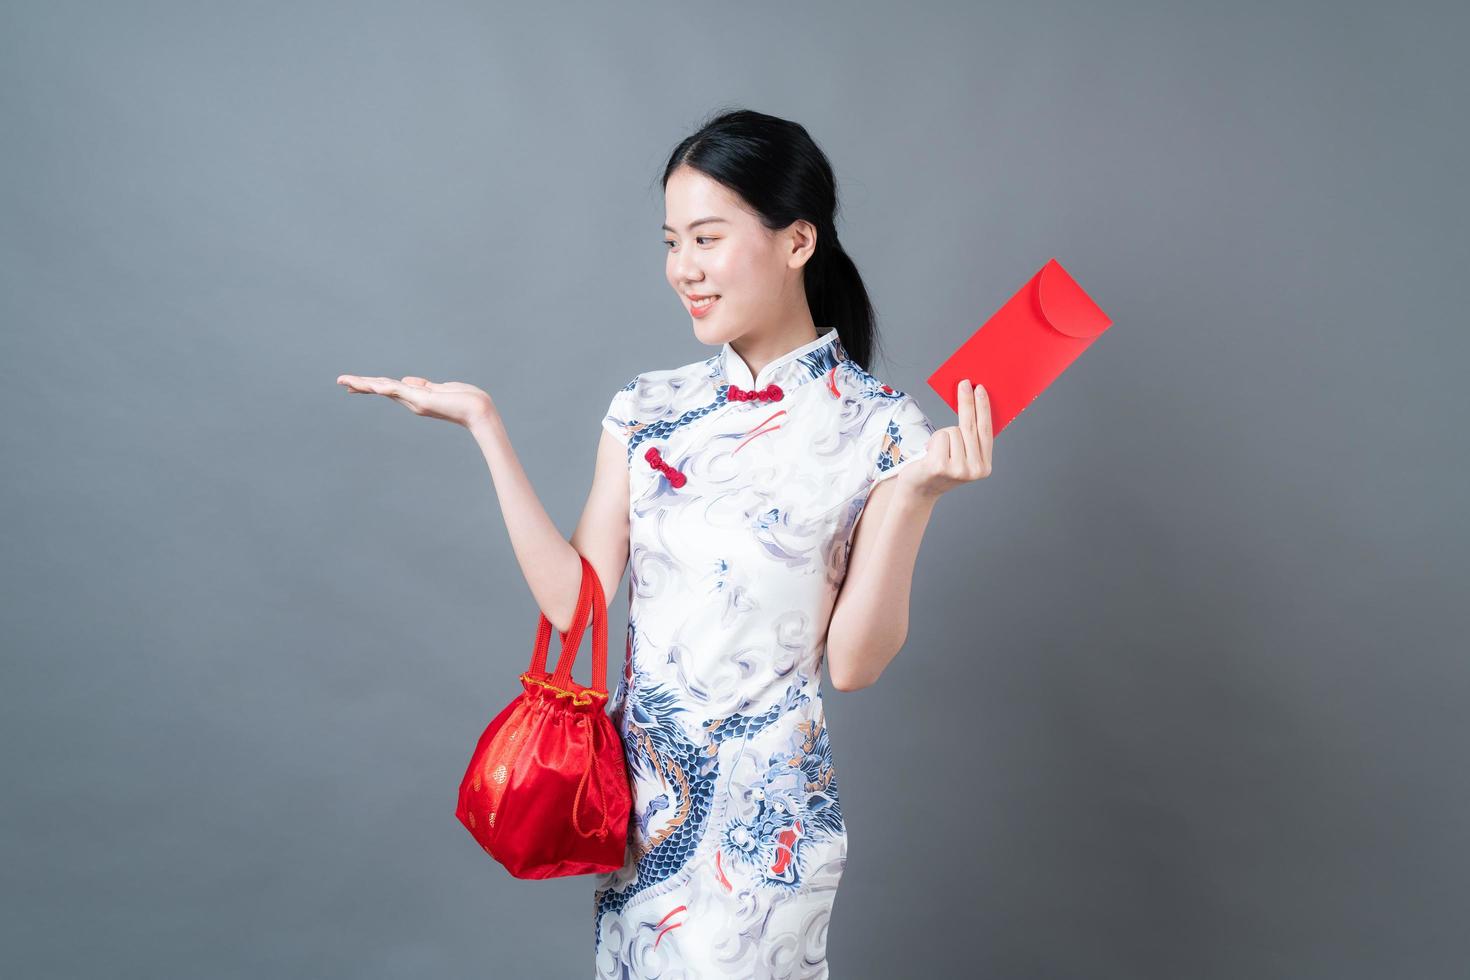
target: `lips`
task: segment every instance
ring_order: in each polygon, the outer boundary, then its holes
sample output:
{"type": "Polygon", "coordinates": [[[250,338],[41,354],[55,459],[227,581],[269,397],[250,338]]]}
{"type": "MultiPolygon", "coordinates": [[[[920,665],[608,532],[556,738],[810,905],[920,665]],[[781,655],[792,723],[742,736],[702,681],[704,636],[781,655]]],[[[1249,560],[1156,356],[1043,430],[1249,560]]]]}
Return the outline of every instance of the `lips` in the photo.
{"type": "Polygon", "coordinates": [[[719,294],[711,294],[711,297],[706,297],[707,301],[703,300],[690,300],[690,314],[696,317],[701,317],[708,313],[719,301],[719,294]]]}

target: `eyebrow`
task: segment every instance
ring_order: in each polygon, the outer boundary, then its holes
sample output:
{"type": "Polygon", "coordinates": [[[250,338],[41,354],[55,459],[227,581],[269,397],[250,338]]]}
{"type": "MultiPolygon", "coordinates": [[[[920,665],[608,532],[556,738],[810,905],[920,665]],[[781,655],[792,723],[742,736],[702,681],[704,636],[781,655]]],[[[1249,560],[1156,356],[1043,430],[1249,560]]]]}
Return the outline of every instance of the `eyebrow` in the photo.
{"type": "MultiPolygon", "coordinates": [[[[691,229],[703,224],[715,222],[723,222],[728,223],[726,219],[718,217],[711,216],[698,219],[691,222],[687,227],[691,229]]],[[[673,232],[676,230],[665,223],[661,229],[669,232],[673,232]]]]}

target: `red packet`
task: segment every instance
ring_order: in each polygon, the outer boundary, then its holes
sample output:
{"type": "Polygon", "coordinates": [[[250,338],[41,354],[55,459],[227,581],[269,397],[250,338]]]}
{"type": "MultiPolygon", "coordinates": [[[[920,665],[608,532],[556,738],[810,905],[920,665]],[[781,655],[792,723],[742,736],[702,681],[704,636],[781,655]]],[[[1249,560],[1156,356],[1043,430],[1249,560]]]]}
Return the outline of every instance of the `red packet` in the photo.
{"type": "Polygon", "coordinates": [[[1053,258],[927,379],[930,387],[957,413],[957,387],[962,378],[984,387],[989,397],[993,435],[997,435],[1080,356],[1113,322],[1053,258]]]}

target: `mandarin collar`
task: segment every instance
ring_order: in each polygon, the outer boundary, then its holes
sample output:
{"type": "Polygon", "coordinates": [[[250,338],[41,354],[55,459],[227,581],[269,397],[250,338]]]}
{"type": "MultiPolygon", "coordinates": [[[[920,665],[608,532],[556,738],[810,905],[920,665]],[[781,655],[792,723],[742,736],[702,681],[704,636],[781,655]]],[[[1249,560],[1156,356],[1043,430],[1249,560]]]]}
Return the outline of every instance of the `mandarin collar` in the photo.
{"type": "Polygon", "coordinates": [[[727,341],[723,344],[719,355],[720,369],[727,383],[746,390],[761,390],[773,383],[787,391],[825,373],[836,361],[847,360],[848,356],[840,341],[837,330],[833,328],[826,331],[813,340],[775,358],[761,369],[759,377],[753,378],[748,365],[727,341]]]}

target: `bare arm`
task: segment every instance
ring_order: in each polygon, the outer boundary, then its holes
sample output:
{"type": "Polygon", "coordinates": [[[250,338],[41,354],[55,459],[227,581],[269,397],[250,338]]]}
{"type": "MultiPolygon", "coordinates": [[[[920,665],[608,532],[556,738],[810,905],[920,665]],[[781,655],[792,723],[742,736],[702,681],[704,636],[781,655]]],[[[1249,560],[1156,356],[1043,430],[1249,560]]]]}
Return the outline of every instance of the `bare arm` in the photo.
{"type": "Polygon", "coordinates": [[[937,498],[912,492],[895,478],[887,480],[873,488],[855,530],[847,574],[837,599],[829,625],[826,663],[834,687],[843,692],[871,686],[901,649],[907,636],[912,579],[918,553],[937,498]]]}
{"type": "Polygon", "coordinates": [[[845,692],[873,685],[902,647],[907,634],[912,576],[921,542],[939,496],[950,490],[988,477],[992,470],[994,433],[987,394],[964,379],[957,388],[958,424],[934,431],[923,455],[904,465],[901,471],[872,489],[855,529],[847,572],[828,625],[826,663],[834,687],[845,692]]]}
{"type": "Polygon", "coordinates": [[[491,412],[468,427],[486,459],[514,552],[537,604],[558,631],[569,628],[579,594],[582,572],[579,554],[586,557],[598,574],[607,604],[614,599],[627,562],[629,546],[627,464],[625,447],[604,429],[600,437],[592,485],[578,524],[569,542],[550,518],[519,461],[498,412],[491,412]]]}
{"type": "Polygon", "coordinates": [[[490,396],[475,386],[459,382],[432,382],[414,375],[398,379],[343,374],[336,381],[351,394],[380,394],[400,403],[416,415],[447,420],[463,426],[472,434],[486,459],[515,554],[537,604],[558,631],[568,630],[580,591],[582,568],[579,553],[587,558],[599,576],[606,601],[610,604],[627,562],[629,537],[629,492],[625,446],[604,427],[598,449],[592,487],[577,529],[568,542],[545,511],[514,451],[502,419],[490,396]]]}

